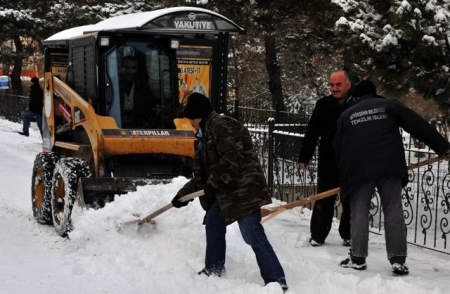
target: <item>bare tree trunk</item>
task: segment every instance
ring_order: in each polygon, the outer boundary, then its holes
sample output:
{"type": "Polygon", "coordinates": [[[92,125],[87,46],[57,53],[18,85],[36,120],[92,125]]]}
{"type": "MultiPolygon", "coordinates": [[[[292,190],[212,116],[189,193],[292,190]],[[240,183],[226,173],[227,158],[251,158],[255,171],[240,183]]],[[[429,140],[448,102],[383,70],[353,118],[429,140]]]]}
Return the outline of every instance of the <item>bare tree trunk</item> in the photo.
{"type": "Polygon", "coordinates": [[[281,76],[281,66],[278,64],[276,51],[275,38],[273,35],[267,35],[265,39],[266,55],[266,68],[268,72],[269,80],[269,89],[271,93],[272,97],[273,108],[282,111],[286,110],[284,102],[282,91],[281,76]]]}
{"type": "Polygon", "coordinates": [[[20,78],[23,61],[23,46],[22,44],[19,36],[14,36],[13,40],[16,50],[16,54],[14,58],[14,67],[11,74],[11,84],[14,94],[19,95],[23,95],[23,91],[21,79],[20,78]]]}

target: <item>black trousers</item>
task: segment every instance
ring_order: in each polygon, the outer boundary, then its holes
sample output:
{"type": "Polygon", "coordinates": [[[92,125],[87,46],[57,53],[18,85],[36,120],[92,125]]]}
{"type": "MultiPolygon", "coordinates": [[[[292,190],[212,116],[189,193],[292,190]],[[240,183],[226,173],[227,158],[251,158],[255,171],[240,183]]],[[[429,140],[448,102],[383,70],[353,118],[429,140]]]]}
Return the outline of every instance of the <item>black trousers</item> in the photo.
{"type": "MultiPolygon", "coordinates": [[[[333,217],[335,212],[334,208],[337,194],[328,197],[315,202],[312,214],[310,226],[311,234],[311,238],[320,243],[324,243],[331,229],[333,217]]],[[[350,204],[347,198],[346,200],[342,201],[342,211],[339,228],[339,233],[342,239],[350,239],[350,204]]],[[[319,193],[339,187],[339,182],[337,178],[326,178],[322,177],[318,179],[317,192],[319,193]]]]}

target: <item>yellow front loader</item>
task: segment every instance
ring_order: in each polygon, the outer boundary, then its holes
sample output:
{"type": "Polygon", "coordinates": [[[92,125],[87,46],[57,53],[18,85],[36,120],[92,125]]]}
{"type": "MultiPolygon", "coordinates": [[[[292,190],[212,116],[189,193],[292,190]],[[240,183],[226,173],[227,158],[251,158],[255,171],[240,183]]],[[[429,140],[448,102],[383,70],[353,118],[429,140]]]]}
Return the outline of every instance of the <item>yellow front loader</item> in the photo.
{"type": "Polygon", "coordinates": [[[84,209],[99,208],[118,195],[135,190],[136,186],[168,181],[177,176],[190,177],[195,143],[194,130],[187,119],[182,116],[183,105],[187,96],[198,88],[209,98],[219,113],[226,105],[226,80],[229,35],[243,34],[243,30],[230,20],[209,10],[189,7],[178,7],[124,15],[107,19],[96,24],[69,29],[58,33],[44,40],[44,70],[43,151],[36,156],[32,178],[32,208],[35,219],[42,224],[53,224],[58,234],[64,236],[73,229],[71,219],[72,208],[76,204],[84,209]]]}

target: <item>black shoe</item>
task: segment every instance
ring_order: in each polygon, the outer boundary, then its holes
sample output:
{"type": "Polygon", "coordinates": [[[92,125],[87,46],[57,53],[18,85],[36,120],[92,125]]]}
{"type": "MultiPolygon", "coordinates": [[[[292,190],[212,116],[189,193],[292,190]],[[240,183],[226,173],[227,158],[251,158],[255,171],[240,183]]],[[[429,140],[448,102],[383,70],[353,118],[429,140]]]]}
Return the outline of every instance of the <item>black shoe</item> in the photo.
{"type": "Polygon", "coordinates": [[[202,269],[199,273],[198,271],[198,275],[205,275],[209,277],[211,275],[205,270],[207,269],[202,269]]]}
{"type": "Polygon", "coordinates": [[[344,268],[352,268],[356,270],[365,270],[367,267],[365,260],[365,258],[352,256],[349,252],[349,256],[347,258],[340,262],[340,266],[344,268]]]}
{"type": "Polygon", "coordinates": [[[393,263],[392,266],[392,272],[397,275],[407,275],[409,274],[409,270],[407,266],[403,263],[393,263]]]}
{"type": "Polygon", "coordinates": [[[318,247],[323,245],[324,242],[319,242],[315,240],[312,238],[309,239],[309,244],[314,247],[318,247]]]}
{"type": "Polygon", "coordinates": [[[349,239],[343,239],[342,244],[342,245],[346,247],[350,247],[351,245],[351,240],[349,239]]]}
{"type": "Polygon", "coordinates": [[[206,275],[207,277],[212,276],[220,277],[222,276],[226,276],[226,272],[225,267],[223,270],[217,271],[209,271],[205,269],[202,269],[199,273],[198,271],[198,275],[206,275]]]}
{"type": "Polygon", "coordinates": [[[18,134],[25,136],[27,136],[28,138],[29,134],[28,132],[18,132],[18,134]]]}

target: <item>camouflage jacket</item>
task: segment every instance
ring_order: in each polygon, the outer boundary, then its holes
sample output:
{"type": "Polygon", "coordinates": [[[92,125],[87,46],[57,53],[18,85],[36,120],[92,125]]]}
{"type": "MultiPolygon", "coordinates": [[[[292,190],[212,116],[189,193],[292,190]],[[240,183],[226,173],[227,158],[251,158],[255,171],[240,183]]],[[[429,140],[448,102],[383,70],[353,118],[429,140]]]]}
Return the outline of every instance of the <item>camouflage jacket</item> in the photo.
{"type": "MultiPolygon", "coordinates": [[[[194,176],[178,193],[182,196],[203,189],[203,185],[207,183],[215,189],[215,196],[225,220],[226,224],[230,224],[242,217],[247,215],[264,205],[271,203],[271,199],[264,174],[257,155],[254,150],[249,132],[240,122],[230,117],[219,115],[214,111],[206,118],[202,141],[198,146],[204,150],[197,150],[195,159],[194,176]],[[202,167],[199,156],[202,151],[205,156],[206,171],[202,173],[202,167]]],[[[208,209],[211,203],[204,197],[200,197],[203,208],[208,209]]]]}

